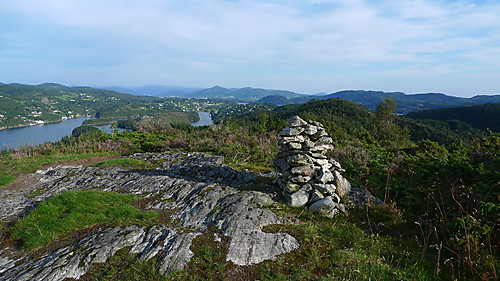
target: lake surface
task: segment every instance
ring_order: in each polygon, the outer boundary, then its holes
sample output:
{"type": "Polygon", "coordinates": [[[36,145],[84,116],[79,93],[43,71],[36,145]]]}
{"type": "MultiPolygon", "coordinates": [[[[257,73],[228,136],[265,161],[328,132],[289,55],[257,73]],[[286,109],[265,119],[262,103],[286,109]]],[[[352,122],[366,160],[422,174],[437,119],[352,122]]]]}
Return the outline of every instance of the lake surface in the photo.
{"type": "MultiPolygon", "coordinates": [[[[17,148],[21,146],[30,145],[38,145],[47,142],[55,142],[61,140],[62,138],[71,134],[74,128],[80,126],[87,117],[80,117],[62,121],[62,122],[38,125],[25,127],[0,130],[0,150],[17,148]]],[[[191,124],[194,126],[204,126],[214,124],[210,116],[209,112],[198,112],[200,120],[191,124]]],[[[112,133],[116,128],[111,128],[111,125],[105,125],[103,126],[95,126],[108,133],[112,133]]],[[[118,129],[118,131],[123,131],[123,129],[118,129]]]]}
{"type": "Polygon", "coordinates": [[[192,123],[192,126],[198,127],[199,126],[205,126],[213,124],[213,121],[211,117],[209,112],[198,112],[198,114],[200,118],[200,120],[196,122],[192,123]]]}
{"type": "Polygon", "coordinates": [[[0,150],[14,148],[27,145],[38,145],[47,142],[55,142],[61,140],[63,137],[72,134],[73,129],[81,125],[83,121],[87,119],[87,117],[80,117],[78,118],[68,119],[61,122],[24,127],[0,130],[0,150]]]}

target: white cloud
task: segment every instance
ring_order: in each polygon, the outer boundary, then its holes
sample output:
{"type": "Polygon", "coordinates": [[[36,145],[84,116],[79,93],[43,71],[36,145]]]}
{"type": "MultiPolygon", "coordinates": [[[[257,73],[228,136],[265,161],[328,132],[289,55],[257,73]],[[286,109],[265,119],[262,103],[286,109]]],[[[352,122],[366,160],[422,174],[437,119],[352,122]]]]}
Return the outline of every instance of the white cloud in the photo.
{"type": "MultiPolygon", "coordinates": [[[[338,74],[345,70],[355,82],[366,78],[367,74],[402,75],[423,75],[417,70],[433,69],[443,74],[459,70],[465,73],[467,65],[475,68],[475,74],[482,69],[493,71],[498,68],[500,48],[500,4],[477,5],[470,1],[395,0],[375,1],[352,0],[268,1],[247,0],[235,1],[209,0],[205,1],[117,0],[48,0],[44,1],[16,0],[2,3],[2,9],[28,20],[23,35],[13,31],[3,36],[9,40],[0,44],[0,59],[8,53],[1,49],[21,45],[40,50],[33,52],[41,57],[53,53],[59,54],[58,59],[48,57],[57,76],[57,63],[65,66],[82,64],[80,71],[95,71],[96,66],[119,72],[112,77],[119,83],[120,76],[134,76],[138,83],[163,83],[158,77],[189,80],[189,75],[210,81],[243,81],[249,77],[264,84],[266,79],[284,84],[288,75],[290,83],[319,82],[311,73],[320,73],[326,77],[338,74]],[[83,64],[87,60],[94,60],[101,63],[83,64]],[[147,69],[160,73],[147,73],[147,69]]],[[[124,82],[134,78],[124,78],[124,82]]]]}

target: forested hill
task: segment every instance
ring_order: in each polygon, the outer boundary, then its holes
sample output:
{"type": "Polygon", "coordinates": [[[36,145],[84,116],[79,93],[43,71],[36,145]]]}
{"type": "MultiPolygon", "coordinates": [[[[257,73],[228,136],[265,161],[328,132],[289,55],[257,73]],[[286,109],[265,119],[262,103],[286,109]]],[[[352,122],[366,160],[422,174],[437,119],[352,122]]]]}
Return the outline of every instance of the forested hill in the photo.
{"type": "Polygon", "coordinates": [[[448,108],[421,111],[417,112],[412,112],[406,115],[414,119],[450,120],[458,120],[469,124],[474,127],[479,128],[484,130],[489,129],[494,132],[500,132],[500,103],[487,103],[489,104],[470,106],[471,107],[448,108]]]}
{"type": "Polygon", "coordinates": [[[374,113],[357,103],[339,98],[325,100],[312,100],[304,104],[293,104],[278,107],[272,110],[264,109],[251,112],[242,115],[235,113],[233,117],[226,115],[226,121],[233,122],[245,126],[250,127],[259,132],[278,130],[285,125],[285,121],[292,116],[297,115],[307,120],[315,120],[323,123],[333,137],[337,139],[346,141],[355,140],[369,143],[376,139],[394,143],[394,145],[404,145],[409,141],[430,140],[445,144],[451,144],[461,140],[468,142],[473,138],[485,135],[486,131],[480,127],[476,127],[464,121],[456,120],[423,120],[392,114],[396,104],[388,104],[384,101],[374,113]]]}
{"type": "Polygon", "coordinates": [[[281,90],[271,90],[255,88],[248,87],[237,89],[229,89],[217,86],[211,88],[205,89],[186,95],[190,97],[199,98],[225,99],[247,101],[255,101],[261,98],[272,95],[279,95],[286,98],[292,98],[299,97],[304,95],[289,91],[281,90]]]}
{"type": "Polygon", "coordinates": [[[430,109],[453,107],[461,107],[487,103],[496,103],[500,102],[500,95],[495,95],[489,96],[483,95],[470,98],[465,98],[450,96],[444,94],[438,93],[408,94],[400,92],[367,91],[363,90],[348,90],[334,93],[328,95],[314,96],[305,96],[292,99],[295,103],[301,103],[306,102],[312,99],[323,100],[334,98],[340,98],[356,102],[373,111],[374,111],[379,104],[388,97],[392,97],[397,103],[396,113],[403,114],[415,111],[430,109]]]}
{"type": "Polygon", "coordinates": [[[215,104],[208,101],[200,101],[175,98],[169,98],[131,95],[108,90],[97,89],[89,87],[69,87],[52,83],[47,83],[39,85],[26,85],[15,83],[11,84],[0,84],[0,128],[23,126],[44,122],[55,122],[67,118],[82,116],[92,116],[110,118],[157,114],[169,111],[195,111],[201,109],[208,109],[207,104],[215,104]]]}

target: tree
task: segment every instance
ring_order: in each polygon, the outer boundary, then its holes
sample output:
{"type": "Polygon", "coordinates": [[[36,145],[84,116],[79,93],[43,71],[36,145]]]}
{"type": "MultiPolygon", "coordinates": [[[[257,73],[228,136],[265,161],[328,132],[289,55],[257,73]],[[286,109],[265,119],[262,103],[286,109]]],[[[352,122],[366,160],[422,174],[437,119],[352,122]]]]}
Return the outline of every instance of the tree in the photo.
{"type": "Polygon", "coordinates": [[[396,101],[392,97],[388,97],[388,98],[382,101],[377,107],[375,112],[374,125],[375,135],[381,140],[402,145],[409,141],[409,133],[407,129],[404,129],[397,125],[395,121],[397,116],[393,113],[396,108],[396,101]]]}

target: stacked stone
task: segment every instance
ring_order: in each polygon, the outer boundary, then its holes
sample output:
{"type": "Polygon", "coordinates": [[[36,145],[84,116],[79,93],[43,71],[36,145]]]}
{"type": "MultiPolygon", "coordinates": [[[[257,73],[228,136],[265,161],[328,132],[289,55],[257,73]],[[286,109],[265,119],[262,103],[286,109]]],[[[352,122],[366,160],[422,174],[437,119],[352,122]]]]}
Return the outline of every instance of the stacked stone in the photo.
{"type": "Polygon", "coordinates": [[[340,212],[345,212],[345,206],[341,202],[341,197],[347,194],[350,190],[350,183],[340,174],[344,171],[338,162],[326,156],[327,152],[333,149],[332,142],[332,138],[328,136],[322,124],[314,121],[305,121],[297,116],[293,116],[288,122],[289,127],[285,128],[280,132],[281,138],[279,142],[280,148],[275,163],[281,173],[280,182],[283,192],[288,204],[295,207],[303,206],[307,206],[311,211],[321,213],[327,216],[332,217],[340,212]]]}

